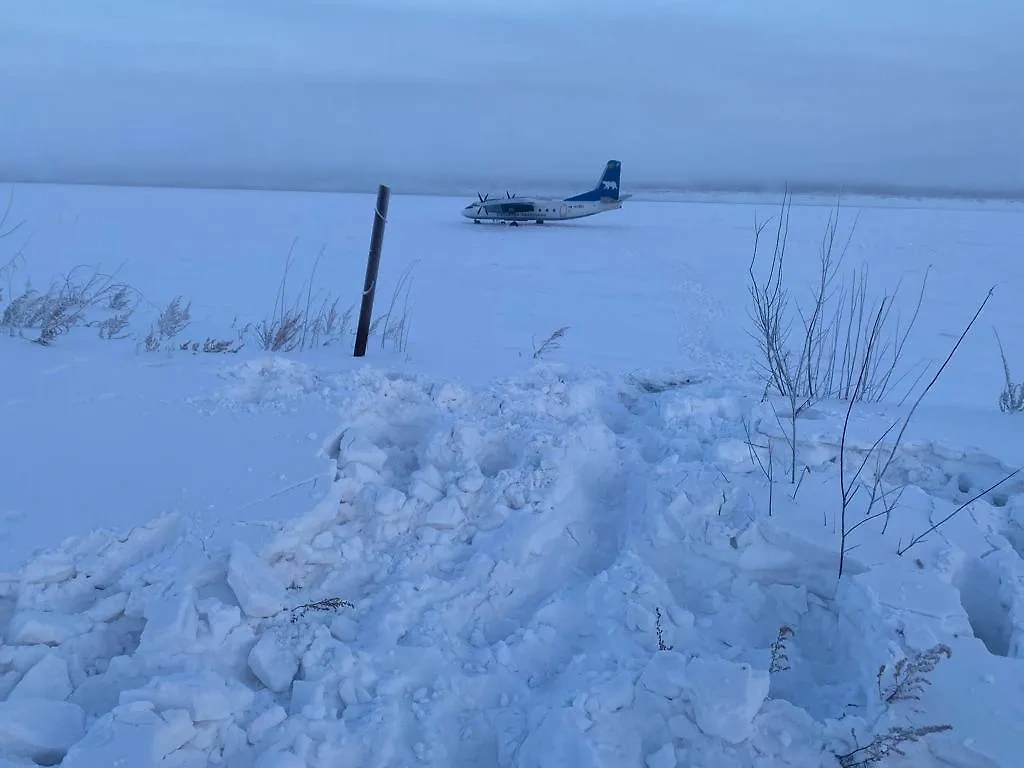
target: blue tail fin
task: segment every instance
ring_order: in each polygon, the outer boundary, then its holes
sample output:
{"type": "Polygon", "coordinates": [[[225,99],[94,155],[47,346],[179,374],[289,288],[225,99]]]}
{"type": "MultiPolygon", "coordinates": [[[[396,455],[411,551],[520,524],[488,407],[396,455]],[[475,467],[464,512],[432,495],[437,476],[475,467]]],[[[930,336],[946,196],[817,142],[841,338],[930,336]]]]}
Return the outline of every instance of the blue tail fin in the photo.
{"type": "Polygon", "coordinates": [[[595,202],[602,199],[619,200],[619,193],[621,166],[621,162],[616,160],[609,160],[595,188],[589,191],[566,199],[568,201],[576,201],[595,202]]]}

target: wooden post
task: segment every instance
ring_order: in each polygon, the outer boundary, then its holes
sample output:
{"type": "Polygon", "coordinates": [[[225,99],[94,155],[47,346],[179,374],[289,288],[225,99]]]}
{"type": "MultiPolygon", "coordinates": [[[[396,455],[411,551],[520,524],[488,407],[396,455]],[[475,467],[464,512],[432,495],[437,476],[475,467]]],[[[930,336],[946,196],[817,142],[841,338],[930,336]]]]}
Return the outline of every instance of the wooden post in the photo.
{"type": "Polygon", "coordinates": [[[355,344],[354,357],[361,357],[365,355],[370,329],[374,299],[390,195],[390,188],[380,184],[378,191],[363,291],[355,344]]]}

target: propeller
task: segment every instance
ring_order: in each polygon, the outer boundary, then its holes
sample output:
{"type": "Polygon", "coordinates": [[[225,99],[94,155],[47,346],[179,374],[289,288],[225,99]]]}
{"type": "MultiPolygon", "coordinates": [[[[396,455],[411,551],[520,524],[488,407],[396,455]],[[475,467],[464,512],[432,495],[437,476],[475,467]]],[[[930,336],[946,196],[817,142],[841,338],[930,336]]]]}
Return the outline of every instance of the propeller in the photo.
{"type": "Polygon", "coordinates": [[[515,194],[511,193],[507,190],[506,189],[506,194],[508,199],[511,199],[515,197],[515,194]]]}
{"type": "Polygon", "coordinates": [[[479,200],[481,203],[486,201],[490,198],[488,194],[482,194],[478,192],[478,196],[479,200]]]}

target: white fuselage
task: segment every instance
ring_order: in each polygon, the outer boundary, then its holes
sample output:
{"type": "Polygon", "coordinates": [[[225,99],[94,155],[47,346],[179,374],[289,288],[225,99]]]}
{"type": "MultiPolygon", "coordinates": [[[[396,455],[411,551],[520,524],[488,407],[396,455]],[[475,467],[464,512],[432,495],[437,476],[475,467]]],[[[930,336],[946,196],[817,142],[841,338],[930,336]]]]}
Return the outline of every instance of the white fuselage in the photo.
{"type": "Polygon", "coordinates": [[[622,198],[615,200],[608,198],[597,201],[573,201],[555,198],[519,197],[496,197],[468,204],[462,211],[463,216],[477,221],[536,222],[566,220],[580,218],[622,208],[622,198]]]}

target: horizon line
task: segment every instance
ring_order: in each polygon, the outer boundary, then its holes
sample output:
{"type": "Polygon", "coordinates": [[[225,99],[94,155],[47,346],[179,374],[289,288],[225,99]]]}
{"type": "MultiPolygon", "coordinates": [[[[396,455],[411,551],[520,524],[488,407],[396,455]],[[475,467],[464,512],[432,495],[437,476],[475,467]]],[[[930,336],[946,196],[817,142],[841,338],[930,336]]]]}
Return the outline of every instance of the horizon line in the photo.
{"type": "MultiPolygon", "coordinates": [[[[446,183],[442,181],[420,181],[403,184],[389,183],[384,173],[381,181],[372,183],[349,180],[326,179],[319,181],[312,177],[290,179],[272,174],[262,180],[247,180],[239,174],[221,174],[222,180],[210,178],[213,174],[199,174],[169,178],[163,174],[141,174],[134,178],[87,174],[16,174],[0,174],[1,185],[77,186],[195,190],[344,194],[374,194],[381,183],[389,186],[394,194],[416,196],[459,197],[476,195],[481,187],[473,188],[467,180],[459,179],[446,183]]],[[[730,182],[695,181],[681,184],[629,184],[632,195],[637,199],[644,195],[721,194],[828,196],[942,200],[961,201],[1024,202],[1024,188],[1013,189],[895,184],[863,184],[808,182],[730,182]]],[[[548,181],[530,183],[519,179],[514,186],[531,186],[542,192],[572,185],[548,181]]]]}

